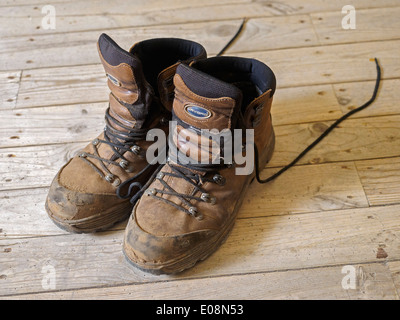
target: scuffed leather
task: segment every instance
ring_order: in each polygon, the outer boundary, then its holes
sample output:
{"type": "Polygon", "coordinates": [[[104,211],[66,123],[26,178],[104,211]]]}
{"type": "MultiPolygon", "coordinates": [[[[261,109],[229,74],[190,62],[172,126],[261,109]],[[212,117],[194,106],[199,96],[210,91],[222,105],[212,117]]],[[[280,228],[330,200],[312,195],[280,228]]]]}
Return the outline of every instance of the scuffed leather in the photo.
{"type": "MultiPolygon", "coordinates": [[[[212,238],[226,231],[228,226],[234,221],[248,186],[255,175],[254,171],[249,175],[237,175],[235,165],[217,171],[227,180],[223,186],[206,180],[201,186],[207,193],[216,198],[216,203],[194,200],[188,201],[196,208],[201,220],[159,199],[155,199],[151,193],[145,193],[136,205],[125,231],[124,249],[127,256],[130,260],[145,269],[154,263],[159,269],[175,260],[181,260],[189,257],[212,238]]],[[[173,105],[173,113],[178,119],[189,127],[205,129],[232,129],[232,119],[234,111],[240,108],[234,99],[227,97],[213,99],[200,96],[191,91],[177,73],[174,78],[175,88],[175,99],[173,105]],[[211,111],[211,117],[204,119],[195,119],[184,112],[187,104],[198,105],[211,111]]],[[[272,100],[268,92],[256,99],[245,108],[246,128],[255,130],[255,140],[260,149],[261,157],[266,161],[271,154],[272,136],[272,125],[269,114],[272,100]],[[254,108],[261,103],[265,104],[261,114],[261,125],[253,128],[252,119],[254,108]]],[[[195,159],[200,159],[201,154],[206,151],[207,142],[203,143],[196,133],[178,124],[173,140],[181,152],[188,154],[195,159]],[[190,136],[190,142],[178,136],[190,136]]],[[[183,179],[164,174],[162,178],[176,193],[200,197],[201,192],[196,190],[192,184],[183,179]]],[[[154,195],[172,202],[179,206],[188,207],[175,195],[164,194],[159,192],[154,195]]],[[[165,190],[165,186],[156,178],[150,185],[148,190],[165,190]]],[[[191,169],[191,172],[199,174],[205,180],[211,178],[216,172],[200,172],[191,169]]],[[[160,171],[164,173],[172,173],[171,165],[178,165],[171,160],[160,171]]],[[[201,250],[207,250],[207,245],[201,250]]]]}

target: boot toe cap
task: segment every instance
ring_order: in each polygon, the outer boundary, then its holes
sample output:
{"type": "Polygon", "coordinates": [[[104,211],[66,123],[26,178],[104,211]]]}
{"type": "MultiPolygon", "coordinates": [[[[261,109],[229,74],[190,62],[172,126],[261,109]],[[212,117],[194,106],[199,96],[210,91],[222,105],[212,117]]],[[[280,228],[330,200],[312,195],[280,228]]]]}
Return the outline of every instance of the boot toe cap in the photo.
{"type": "Polygon", "coordinates": [[[194,231],[187,233],[172,235],[161,235],[144,229],[137,223],[136,214],[136,205],[126,228],[123,247],[124,253],[129,262],[140,269],[144,271],[156,274],[160,274],[164,273],[168,274],[180,272],[194,265],[198,260],[202,260],[205,252],[203,246],[206,245],[208,239],[212,238],[216,234],[216,230],[204,230],[194,231]]]}
{"type": "Polygon", "coordinates": [[[111,224],[115,223],[118,217],[124,214],[126,217],[130,212],[132,206],[128,201],[119,199],[115,194],[103,193],[92,193],[90,190],[84,191],[75,190],[64,185],[60,180],[63,170],[61,169],[52,182],[46,200],[46,209],[51,219],[61,228],[71,232],[89,232],[99,230],[107,224],[111,224]]]}

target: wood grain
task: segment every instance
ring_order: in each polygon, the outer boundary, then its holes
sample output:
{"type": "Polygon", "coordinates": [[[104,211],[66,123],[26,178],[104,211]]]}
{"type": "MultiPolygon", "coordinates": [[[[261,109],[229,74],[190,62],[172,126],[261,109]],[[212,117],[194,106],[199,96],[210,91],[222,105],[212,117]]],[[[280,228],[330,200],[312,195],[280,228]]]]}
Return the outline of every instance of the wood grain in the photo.
{"type": "Polygon", "coordinates": [[[342,266],[315,268],[267,273],[261,273],[179,281],[163,281],[150,284],[139,284],[100,288],[22,295],[13,296],[12,299],[84,299],[126,299],[130,300],[137,299],[173,300],[204,299],[240,300],[244,298],[256,300],[275,299],[296,300],[300,299],[315,300],[320,300],[321,296],[325,299],[333,300],[362,299],[383,299],[388,300],[399,299],[389,268],[398,267],[398,262],[393,262],[388,266],[382,263],[352,265],[356,271],[356,289],[343,289],[341,282],[346,273],[342,273],[342,266]]]}
{"type": "MultiPolygon", "coordinates": [[[[358,160],[398,156],[400,153],[400,145],[399,141],[400,133],[400,116],[394,115],[392,116],[371,117],[356,119],[348,119],[340,124],[335,130],[299,161],[300,164],[311,164],[338,161],[358,160]]],[[[270,162],[269,166],[282,166],[289,163],[301,152],[326,130],[332,122],[314,122],[316,123],[290,125],[280,126],[276,127],[277,142],[274,154],[270,162]]]]}
{"type": "Polygon", "coordinates": [[[343,29],[341,24],[342,20],[345,15],[339,10],[328,12],[317,13],[311,14],[311,18],[314,25],[316,33],[321,44],[353,43],[355,38],[359,42],[363,41],[380,40],[399,39],[400,35],[398,31],[400,27],[400,22],[397,18],[400,13],[400,7],[394,7],[389,10],[385,8],[363,9],[360,8],[351,3],[356,10],[356,22],[355,29],[343,29]]]}
{"type": "Polygon", "coordinates": [[[79,1],[53,0],[57,16],[57,29],[44,31],[41,26],[41,7],[49,3],[43,0],[5,0],[0,3],[0,176],[0,299],[246,299],[399,299],[400,285],[400,193],[399,92],[400,71],[399,0],[355,0],[351,3],[357,10],[356,30],[341,29],[342,9],[349,1],[291,0],[202,0],[154,0],[114,1],[112,7],[107,0],[79,1]],[[272,182],[264,185],[253,183],[248,190],[233,231],[219,250],[193,268],[175,276],[156,276],[144,273],[129,266],[122,255],[122,242],[126,220],[105,232],[79,235],[67,233],[54,225],[44,210],[44,202],[52,179],[61,166],[101,131],[109,93],[104,72],[97,55],[96,40],[105,31],[126,49],[142,39],[158,37],[181,37],[201,42],[212,56],[218,52],[235,33],[244,16],[249,18],[242,33],[225,54],[260,59],[272,68],[277,77],[278,89],[274,98],[272,113],[277,139],[274,157],[261,176],[267,177],[292,160],[337,118],[368,100],[372,93],[377,70],[371,58],[377,57],[381,63],[383,80],[377,100],[369,108],[345,121],[294,167],[272,182]],[[357,276],[356,289],[344,290],[341,285],[343,266],[354,266],[357,276]],[[56,274],[56,289],[45,288],[42,284],[46,266],[54,267],[56,274]]]}
{"type": "Polygon", "coordinates": [[[38,187],[48,187],[58,170],[72,157],[88,143],[86,141],[81,143],[74,143],[54,145],[32,146],[18,149],[14,148],[7,148],[1,149],[0,162],[0,190],[19,189],[38,187]]]}
{"type": "Polygon", "coordinates": [[[90,65],[86,66],[80,66],[42,69],[27,71],[23,72],[16,108],[36,107],[50,105],[62,105],[76,103],[83,103],[104,101],[108,101],[109,90],[106,84],[106,77],[103,69],[101,65],[90,65]]]}
{"type": "MultiPolygon", "coordinates": [[[[328,51],[322,47],[306,48],[292,49],[272,50],[267,52],[247,53],[242,55],[259,59],[263,61],[273,69],[278,80],[278,89],[283,88],[371,80],[376,80],[376,69],[374,63],[369,61],[371,57],[372,47],[378,51],[374,53],[379,59],[384,69],[383,78],[400,77],[400,66],[398,62],[397,53],[400,49],[400,41],[388,41],[385,42],[330,46],[328,51]],[[299,64],[297,56],[308,57],[308,59],[303,58],[303,63],[299,64]]],[[[80,66],[45,68],[26,71],[23,72],[16,108],[20,108],[77,103],[98,102],[107,100],[108,91],[105,84],[106,80],[101,64],[80,66]]],[[[373,83],[367,83],[370,87],[370,92],[365,99],[368,99],[372,95],[373,83]]],[[[98,54],[93,47],[92,54],[98,54]]]]}
{"type": "MultiPolygon", "coordinates": [[[[400,101],[400,93],[398,89],[400,86],[400,79],[389,79],[381,82],[380,89],[377,98],[371,106],[364,110],[352,116],[352,118],[361,117],[400,114],[400,109],[397,102],[400,101]]],[[[338,102],[343,113],[346,113],[363,104],[368,100],[371,95],[371,89],[374,85],[375,81],[367,81],[365,82],[359,82],[335,84],[333,86],[338,102]]]]}
{"type": "Polygon", "coordinates": [[[358,161],[356,163],[357,170],[370,205],[383,205],[399,203],[400,201],[400,157],[394,157],[394,158],[370,160],[358,161]]]}
{"type": "Polygon", "coordinates": [[[400,295],[400,261],[394,261],[389,263],[388,264],[388,265],[392,275],[392,280],[395,286],[397,295],[397,300],[399,299],[400,295]]]}
{"type": "MultiPolygon", "coordinates": [[[[368,203],[353,163],[336,163],[323,165],[307,166],[301,166],[294,168],[272,183],[265,185],[253,183],[247,191],[245,200],[239,213],[239,219],[298,213],[314,212],[363,207],[368,207],[368,203]]],[[[2,204],[2,221],[0,225],[0,239],[20,238],[38,236],[65,234],[65,232],[57,228],[48,218],[44,208],[45,199],[48,191],[48,187],[39,187],[39,185],[49,186],[57,168],[48,166],[47,171],[40,180],[26,177],[26,172],[22,170],[21,175],[4,184],[3,188],[11,188],[0,192],[0,200],[2,204]],[[19,203],[25,203],[21,207],[19,203]]],[[[114,227],[115,230],[124,230],[125,222],[114,227]]],[[[273,170],[265,170],[263,174],[271,174],[273,170]]]]}
{"type": "MultiPolygon", "coordinates": [[[[339,163],[308,166],[298,166],[292,168],[275,180],[267,184],[259,184],[255,182],[250,186],[240,212],[240,217],[245,217],[279,215],[293,213],[334,210],[358,207],[367,207],[368,205],[364,192],[354,165],[351,161],[344,163],[339,163]]],[[[262,172],[262,177],[269,177],[279,169],[267,169],[262,172]]]]}
{"type": "Polygon", "coordinates": [[[136,1],[135,6],[125,1],[115,1],[111,8],[108,1],[100,0],[84,3],[76,2],[65,2],[54,5],[57,14],[56,29],[52,30],[46,30],[41,27],[41,21],[44,16],[41,12],[41,6],[36,5],[18,6],[12,6],[0,8],[0,20],[5,27],[0,34],[14,37],[24,35],[35,36],[43,34],[50,34],[65,33],[95,30],[110,30],[115,28],[138,27],[178,23],[185,24],[193,22],[234,19],[241,19],[245,9],[248,16],[271,16],[276,10],[259,2],[254,3],[244,0],[229,1],[225,0],[208,0],[200,2],[191,0],[186,2],[174,1],[163,2],[157,1],[136,1]],[[12,28],[11,19],[19,24],[21,28],[12,28]],[[87,12],[84,16],[79,12],[87,12]]]}
{"type": "Polygon", "coordinates": [[[400,210],[399,206],[365,208],[259,218],[239,219],[226,243],[215,253],[206,260],[198,264],[193,268],[175,276],[153,276],[134,269],[125,262],[121,248],[124,231],[104,232],[91,235],[64,235],[19,239],[3,239],[1,243],[0,258],[2,262],[0,272],[2,283],[0,295],[42,292],[43,266],[51,265],[56,271],[56,290],[68,290],[104,286],[128,285],[138,283],[240,274],[246,269],[246,273],[280,271],[298,269],[390,261],[400,259],[400,249],[398,245],[400,210]],[[386,252],[385,259],[378,254],[382,249],[386,252]]]}
{"type": "MultiPolygon", "coordinates": [[[[29,0],[22,2],[6,0],[0,4],[0,21],[3,27],[0,34],[5,36],[34,35],[53,33],[65,33],[92,30],[102,30],[115,28],[148,26],[175,23],[181,23],[236,19],[242,18],[245,12],[247,18],[306,14],[323,11],[334,11],[329,14],[342,19],[341,8],[348,3],[343,0],[337,0],[325,3],[315,0],[305,2],[300,0],[262,1],[251,1],[242,0],[230,1],[224,0],[212,1],[208,0],[200,2],[191,0],[183,2],[179,1],[171,1],[161,3],[157,0],[149,1],[136,1],[134,6],[124,1],[115,1],[111,9],[108,1],[100,0],[83,3],[76,1],[68,1],[60,0],[51,2],[56,7],[57,21],[56,30],[44,30],[41,26],[41,21],[44,16],[41,12],[42,5],[49,4],[45,1],[29,0]],[[15,23],[20,27],[12,28],[15,23]],[[81,12],[87,13],[83,16],[81,12]]],[[[371,0],[355,0],[351,3],[359,10],[363,8],[398,6],[398,2],[394,0],[383,0],[378,4],[371,0]]]]}
{"type": "MultiPolygon", "coordinates": [[[[233,19],[218,21],[197,22],[181,24],[177,21],[173,24],[167,24],[144,27],[128,27],[113,29],[100,28],[94,31],[83,31],[58,34],[44,33],[35,35],[29,34],[25,36],[9,37],[0,40],[0,70],[10,70],[10,68],[27,69],[67,65],[80,65],[98,63],[96,48],[96,42],[101,32],[107,32],[124,48],[128,49],[135,43],[141,40],[157,37],[177,37],[188,38],[203,44],[211,55],[216,54],[230,39],[239,27],[242,17],[239,16],[233,19]],[[13,64],[6,63],[11,57],[13,64]]],[[[313,47],[324,43],[321,39],[329,38],[328,34],[334,34],[328,44],[338,44],[346,42],[339,37],[335,40],[335,28],[340,28],[337,34],[344,34],[345,39],[360,39],[356,42],[367,41],[378,41],[396,39],[396,25],[390,24],[390,19],[396,21],[398,8],[394,8],[389,14],[389,24],[393,31],[389,32],[384,28],[367,25],[355,31],[344,30],[339,27],[341,11],[335,11],[333,20],[327,23],[320,17],[315,17],[314,25],[307,15],[268,17],[257,17],[249,20],[242,34],[229,50],[229,54],[236,53],[272,50],[299,47],[313,47]],[[321,34],[317,33],[320,27],[322,29],[321,34]],[[352,31],[358,34],[349,35],[352,31]],[[362,34],[363,38],[357,35],[362,34]],[[372,37],[368,33],[373,33],[372,37]]],[[[380,14],[379,9],[369,9],[366,16],[372,15],[371,19],[380,14]]],[[[379,53],[379,47],[373,45],[373,51],[379,53]]],[[[352,50],[342,50],[342,54],[348,52],[352,50]]],[[[215,7],[210,7],[209,10],[215,11],[215,7]]],[[[302,57],[310,57],[309,54],[302,57]]]]}
{"type": "MultiPolygon", "coordinates": [[[[254,58],[258,59],[270,66],[277,76],[277,83],[279,87],[292,87],[319,84],[375,80],[377,76],[375,64],[371,59],[377,57],[379,60],[383,69],[383,79],[394,78],[400,78],[400,65],[397,52],[400,48],[400,41],[396,40],[386,41],[357,43],[290,49],[257,52],[241,53],[242,56],[254,58]]],[[[373,89],[372,84],[370,93],[368,98],[372,95],[373,89]]]]}
{"type": "MultiPolygon", "coordinates": [[[[298,164],[314,164],[330,162],[338,162],[371,159],[378,157],[391,157],[400,155],[400,145],[398,141],[400,116],[383,116],[377,117],[348,120],[327,137],[301,160],[298,164]]],[[[83,140],[79,142],[62,144],[47,144],[39,146],[0,149],[0,170],[2,174],[0,189],[7,189],[43,186],[48,186],[49,182],[60,167],[74,154],[89,142],[83,140]]],[[[277,142],[274,154],[268,166],[275,167],[286,165],[296,157],[299,153],[322,133],[329,126],[330,122],[317,122],[315,123],[288,125],[276,127],[277,142]]],[[[77,127],[72,125],[70,130],[73,136],[93,139],[95,130],[77,127]],[[76,132],[80,130],[85,133],[76,132]]],[[[8,136],[7,140],[18,140],[21,136],[8,136]]],[[[59,128],[60,132],[68,132],[68,128],[59,128]]],[[[29,137],[23,137],[23,129],[20,129],[22,138],[28,141],[29,137]]],[[[40,135],[42,141],[46,139],[46,135],[40,135]]],[[[97,125],[101,126],[100,119],[97,125]]]]}
{"type": "Polygon", "coordinates": [[[14,108],[16,104],[19,85],[21,75],[21,71],[16,71],[14,72],[0,72],[0,88],[2,89],[0,92],[0,111],[6,109],[10,109],[14,108]]]}
{"type": "Polygon", "coordinates": [[[7,147],[20,147],[32,145],[54,144],[72,142],[88,141],[98,136],[105,126],[104,115],[106,109],[108,105],[107,102],[98,103],[78,104],[54,107],[19,109],[3,111],[0,121],[0,145],[2,148],[7,147]]]}
{"type": "Polygon", "coordinates": [[[338,118],[342,115],[341,109],[336,97],[335,92],[330,84],[325,85],[315,85],[303,87],[297,87],[279,88],[275,93],[271,112],[274,125],[279,125],[312,122],[317,121],[334,120],[338,118]]]}
{"type": "MultiPolygon", "coordinates": [[[[83,141],[87,141],[97,136],[104,126],[104,113],[108,105],[107,101],[96,103],[94,102],[41,107],[32,107],[33,99],[38,101],[47,96],[44,92],[40,94],[41,81],[37,75],[32,81],[36,84],[35,93],[31,93],[26,82],[20,96],[19,109],[12,108],[3,110],[0,120],[0,148],[12,147],[83,141]],[[31,103],[30,107],[25,107],[24,103],[31,103]]],[[[308,88],[284,88],[277,91],[274,101],[272,112],[273,120],[275,125],[331,120],[338,118],[342,115],[341,110],[330,85],[312,86],[308,88]]],[[[61,88],[63,80],[58,80],[59,90],[65,92],[64,101],[73,102],[81,96],[83,101],[92,99],[92,96],[87,96],[85,90],[79,90],[79,85],[72,84],[68,87],[61,88]],[[67,91],[74,92],[74,94],[67,96],[67,91]]],[[[98,91],[101,99],[107,99],[108,88],[105,84],[99,85],[97,89],[92,89],[92,93],[98,91]]],[[[63,102],[61,93],[58,93],[58,101],[53,97],[55,103],[63,102]]],[[[52,97],[49,91],[49,100],[52,97]]]]}
{"type": "MultiPolygon", "coordinates": [[[[102,29],[97,31],[72,32],[64,34],[43,34],[32,37],[32,35],[7,38],[0,40],[0,70],[9,70],[13,68],[30,69],[56,66],[81,65],[99,63],[96,45],[97,40],[101,33],[106,32],[123,48],[127,50],[135,43],[146,39],[164,37],[184,38],[196,41],[202,44],[211,56],[219,52],[232,37],[240,26],[242,18],[232,20],[214,21],[180,24],[169,24],[137,28],[135,27],[121,28],[113,30],[102,29]],[[13,60],[12,65],[1,59],[6,57],[13,60]]],[[[283,16],[281,17],[257,18],[253,19],[246,24],[245,32],[235,44],[237,49],[233,46],[229,52],[236,52],[245,48],[251,48],[257,50],[275,49],[318,44],[311,22],[307,16],[283,16]]]]}

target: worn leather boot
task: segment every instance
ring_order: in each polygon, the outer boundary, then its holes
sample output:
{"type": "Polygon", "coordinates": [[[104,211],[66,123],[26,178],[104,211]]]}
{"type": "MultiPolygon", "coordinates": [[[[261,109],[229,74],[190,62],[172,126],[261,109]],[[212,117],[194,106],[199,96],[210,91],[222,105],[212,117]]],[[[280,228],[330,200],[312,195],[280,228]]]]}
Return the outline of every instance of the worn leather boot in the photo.
{"type": "Polygon", "coordinates": [[[197,261],[205,259],[223,243],[233,226],[247,188],[255,176],[254,166],[247,174],[238,175],[236,169],[246,167],[227,160],[226,153],[228,144],[208,137],[204,138],[204,129],[214,129],[222,133],[237,128],[254,130],[254,139],[246,141],[243,150],[242,139],[235,138],[232,144],[239,143],[239,152],[235,147],[231,148],[233,161],[237,153],[247,152],[251,155],[251,148],[246,151],[249,145],[257,148],[256,157],[249,157],[253,164],[263,168],[272,156],[275,141],[270,112],[272,100],[276,85],[274,73],[262,62],[252,59],[229,57],[217,57],[196,62],[190,65],[179,65],[174,77],[175,97],[173,104],[173,119],[176,123],[176,128],[170,131],[170,145],[169,160],[161,169],[140,200],[136,203],[125,231],[123,250],[126,257],[133,265],[145,271],[157,274],[164,273],[177,273],[194,265],[197,261]],[[200,159],[208,159],[208,163],[195,163],[200,159]],[[179,152],[171,152],[175,147],[179,152]]]}
{"type": "Polygon", "coordinates": [[[200,44],[187,40],[172,38],[151,39],[137,43],[128,52],[119,47],[109,36],[102,34],[98,41],[98,51],[108,79],[108,86],[111,91],[109,98],[109,106],[105,114],[105,130],[59,170],[51,185],[46,202],[46,209],[50,217],[59,227],[72,232],[90,232],[102,230],[127,217],[131,213],[134,201],[140,195],[138,192],[146,182],[157,167],[147,162],[145,156],[146,150],[153,141],[146,141],[146,133],[153,128],[160,128],[168,133],[168,123],[171,117],[171,111],[174,92],[173,79],[177,66],[181,63],[189,63],[197,59],[207,58],[205,50],[200,44]]]}

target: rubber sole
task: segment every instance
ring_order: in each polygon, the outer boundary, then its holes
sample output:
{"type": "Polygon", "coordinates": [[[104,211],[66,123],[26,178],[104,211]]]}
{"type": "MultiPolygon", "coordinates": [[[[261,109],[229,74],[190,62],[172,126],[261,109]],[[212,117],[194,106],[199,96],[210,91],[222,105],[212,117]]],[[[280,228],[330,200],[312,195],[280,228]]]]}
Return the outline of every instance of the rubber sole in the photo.
{"type": "Polygon", "coordinates": [[[50,210],[46,200],[45,207],[48,215],[51,220],[60,228],[71,233],[91,233],[96,232],[103,231],[111,227],[117,223],[124,220],[128,218],[132,211],[132,205],[128,202],[129,205],[124,204],[116,208],[111,208],[107,211],[86,218],[74,220],[65,220],[57,218],[51,210],[50,210]]]}

